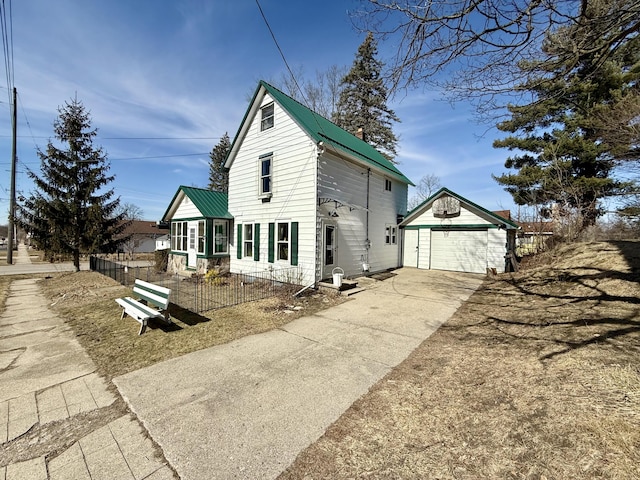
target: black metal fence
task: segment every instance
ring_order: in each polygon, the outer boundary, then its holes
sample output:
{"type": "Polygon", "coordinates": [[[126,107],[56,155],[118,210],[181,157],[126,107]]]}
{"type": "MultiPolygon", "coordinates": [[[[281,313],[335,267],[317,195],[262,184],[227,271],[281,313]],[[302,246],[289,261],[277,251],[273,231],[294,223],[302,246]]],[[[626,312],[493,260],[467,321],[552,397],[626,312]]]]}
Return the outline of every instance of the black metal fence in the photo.
{"type": "Polygon", "coordinates": [[[92,255],[90,259],[90,269],[109,277],[126,286],[133,286],[135,279],[139,279],[163,286],[171,289],[170,302],[180,307],[198,313],[263,299],[286,293],[293,292],[299,288],[297,281],[301,277],[298,267],[247,274],[228,273],[217,276],[209,276],[195,275],[188,277],[162,272],[157,272],[154,266],[130,266],[92,255]]]}

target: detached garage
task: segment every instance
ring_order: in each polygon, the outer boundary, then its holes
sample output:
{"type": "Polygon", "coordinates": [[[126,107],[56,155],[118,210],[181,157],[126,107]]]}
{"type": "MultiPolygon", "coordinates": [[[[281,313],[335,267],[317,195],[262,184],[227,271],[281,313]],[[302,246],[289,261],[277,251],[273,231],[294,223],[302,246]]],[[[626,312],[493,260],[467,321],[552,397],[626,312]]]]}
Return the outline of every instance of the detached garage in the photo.
{"type": "Polygon", "coordinates": [[[484,208],[445,188],[443,188],[409,213],[400,225],[404,235],[403,248],[403,265],[426,269],[434,269],[476,273],[486,273],[487,269],[494,269],[498,272],[504,272],[509,262],[510,255],[515,249],[515,233],[518,227],[514,222],[484,208]]]}

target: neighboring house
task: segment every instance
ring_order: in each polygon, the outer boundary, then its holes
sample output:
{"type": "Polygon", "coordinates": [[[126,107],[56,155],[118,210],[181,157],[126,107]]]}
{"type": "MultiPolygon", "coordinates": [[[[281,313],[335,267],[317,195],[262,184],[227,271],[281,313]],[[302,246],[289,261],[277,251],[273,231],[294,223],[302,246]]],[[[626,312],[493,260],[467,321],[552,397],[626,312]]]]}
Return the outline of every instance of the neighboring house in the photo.
{"type": "Polygon", "coordinates": [[[121,235],[128,237],[128,240],[122,242],[119,249],[127,254],[131,256],[137,253],[150,253],[156,251],[156,239],[166,234],[166,231],[160,230],[155,221],[141,220],[132,220],[121,235]]]}
{"type": "Polygon", "coordinates": [[[531,222],[517,222],[522,229],[518,232],[517,241],[517,254],[520,256],[537,253],[544,250],[547,241],[554,233],[554,222],[548,221],[533,221],[531,222]]]}
{"type": "Polygon", "coordinates": [[[209,190],[191,187],[180,186],[161,220],[170,225],[170,232],[171,240],[169,257],[168,270],[173,273],[185,272],[204,273],[214,267],[228,268],[229,250],[229,235],[233,220],[228,211],[226,194],[209,190]]]}
{"type": "Polygon", "coordinates": [[[361,139],[342,129],[265,82],[260,82],[233,142],[225,165],[229,170],[228,208],[236,223],[231,236],[232,251],[230,258],[230,271],[248,273],[268,270],[290,272],[289,267],[297,267],[296,283],[309,285],[332,277],[332,271],[339,266],[347,276],[355,276],[367,271],[378,271],[401,266],[401,245],[398,224],[406,212],[408,179],[378,151],[361,139]]]}
{"type": "Polygon", "coordinates": [[[170,236],[171,235],[167,234],[156,239],[156,250],[165,250],[170,248],[170,236]]]}
{"type": "Polygon", "coordinates": [[[403,265],[425,269],[435,269],[479,273],[486,273],[488,269],[503,272],[508,268],[515,249],[515,239],[518,225],[512,221],[486,209],[447,189],[442,188],[409,213],[401,224],[404,241],[403,265]]]}

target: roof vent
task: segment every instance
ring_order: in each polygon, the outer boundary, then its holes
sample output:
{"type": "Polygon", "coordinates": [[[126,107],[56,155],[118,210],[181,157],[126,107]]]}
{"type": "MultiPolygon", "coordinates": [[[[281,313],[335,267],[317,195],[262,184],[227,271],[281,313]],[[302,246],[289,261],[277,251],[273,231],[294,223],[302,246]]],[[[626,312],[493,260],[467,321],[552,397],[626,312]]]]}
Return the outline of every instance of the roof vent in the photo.
{"type": "Polygon", "coordinates": [[[460,215],[460,201],[457,199],[448,195],[444,195],[434,200],[432,210],[434,217],[441,218],[447,218],[456,217],[460,215]]]}

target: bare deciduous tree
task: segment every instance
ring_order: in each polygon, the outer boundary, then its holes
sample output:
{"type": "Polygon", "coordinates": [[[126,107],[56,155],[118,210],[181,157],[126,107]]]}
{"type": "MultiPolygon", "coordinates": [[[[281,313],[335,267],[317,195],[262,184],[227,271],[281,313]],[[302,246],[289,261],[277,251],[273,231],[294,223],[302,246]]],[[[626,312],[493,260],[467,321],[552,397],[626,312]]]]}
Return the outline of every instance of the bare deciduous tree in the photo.
{"type": "Polygon", "coordinates": [[[303,66],[298,67],[291,72],[282,75],[281,80],[273,85],[279,86],[288,95],[302,103],[315,112],[329,119],[334,115],[340,94],[341,85],[341,81],[348,69],[343,66],[332,65],[326,71],[316,71],[314,80],[305,79],[303,66]]]}
{"type": "Polygon", "coordinates": [[[537,57],[547,33],[566,26],[578,28],[582,34],[570,36],[562,47],[564,56],[578,60],[585,55],[598,56],[604,62],[618,47],[640,32],[640,0],[587,0],[568,2],[561,0],[460,0],[443,1],[425,0],[367,0],[363,9],[352,13],[355,24],[363,30],[372,32],[381,44],[386,41],[394,46],[396,53],[390,64],[391,90],[414,86],[423,87],[428,84],[446,87],[454,97],[483,98],[491,105],[495,94],[511,91],[514,84],[522,81],[522,71],[517,68],[521,62],[537,57]]]}
{"type": "Polygon", "coordinates": [[[434,193],[442,186],[440,178],[434,174],[425,174],[420,180],[416,186],[415,194],[408,202],[408,209],[411,210],[415,208],[434,193]]]}

